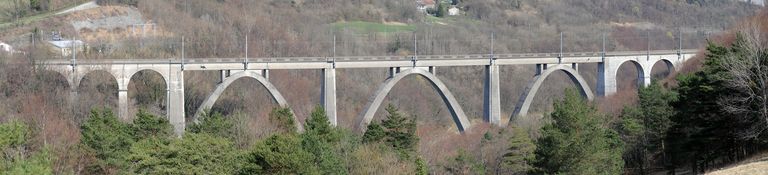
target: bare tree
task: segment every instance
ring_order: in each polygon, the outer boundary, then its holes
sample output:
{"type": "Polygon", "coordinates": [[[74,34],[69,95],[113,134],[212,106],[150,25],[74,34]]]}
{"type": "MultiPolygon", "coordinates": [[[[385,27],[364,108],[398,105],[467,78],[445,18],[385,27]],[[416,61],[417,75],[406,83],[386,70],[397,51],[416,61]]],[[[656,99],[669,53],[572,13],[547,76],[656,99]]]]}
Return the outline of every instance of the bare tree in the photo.
{"type": "Polygon", "coordinates": [[[768,58],[766,41],[761,32],[762,24],[753,22],[743,24],[739,29],[738,37],[731,50],[725,57],[721,64],[727,72],[726,87],[730,89],[732,94],[720,99],[719,103],[725,111],[737,117],[738,121],[750,127],[745,129],[741,136],[745,139],[757,138],[768,129],[768,58]]]}

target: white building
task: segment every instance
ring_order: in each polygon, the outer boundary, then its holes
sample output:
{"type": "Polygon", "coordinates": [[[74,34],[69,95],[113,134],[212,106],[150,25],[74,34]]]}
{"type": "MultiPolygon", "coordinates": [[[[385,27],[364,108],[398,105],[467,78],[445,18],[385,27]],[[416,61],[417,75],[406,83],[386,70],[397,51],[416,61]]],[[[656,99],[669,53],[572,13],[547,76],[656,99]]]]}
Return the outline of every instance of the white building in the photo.
{"type": "Polygon", "coordinates": [[[84,47],[84,42],[79,40],[61,40],[59,41],[48,41],[54,51],[59,51],[61,54],[61,56],[68,56],[72,54],[72,49],[75,48],[82,50],[83,45],[84,47]]]}
{"type": "Polygon", "coordinates": [[[449,8],[448,11],[448,15],[451,16],[455,16],[460,14],[460,9],[454,6],[454,7],[449,8]]]}
{"type": "Polygon", "coordinates": [[[14,50],[12,46],[6,43],[2,42],[0,42],[0,51],[2,51],[8,53],[12,53],[14,50]]]}
{"type": "Polygon", "coordinates": [[[417,0],[417,8],[421,11],[425,13],[427,12],[427,9],[435,8],[436,7],[436,3],[435,0],[417,0]]]}

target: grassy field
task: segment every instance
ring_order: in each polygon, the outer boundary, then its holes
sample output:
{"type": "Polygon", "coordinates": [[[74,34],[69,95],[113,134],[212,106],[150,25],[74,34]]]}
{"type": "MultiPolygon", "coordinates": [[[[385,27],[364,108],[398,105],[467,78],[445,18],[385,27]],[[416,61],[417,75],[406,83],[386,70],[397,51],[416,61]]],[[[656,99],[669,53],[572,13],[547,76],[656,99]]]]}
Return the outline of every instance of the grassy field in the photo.
{"type": "MultiPolygon", "coordinates": [[[[0,20],[0,31],[13,26],[16,24],[20,25],[24,25],[36,22],[54,15],[58,12],[61,11],[71,8],[75,7],[83,3],[90,2],[86,0],[83,0],[83,1],[66,5],[67,6],[57,9],[56,9],[41,13],[33,14],[28,15],[21,18],[17,21],[13,21],[13,19],[6,19],[0,20]]],[[[10,3],[0,3],[0,9],[10,9],[10,3]]]]}
{"type": "Polygon", "coordinates": [[[356,21],[351,22],[340,22],[332,23],[333,28],[337,30],[341,30],[346,29],[353,30],[358,33],[369,33],[374,32],[378,33],[382,32],[386,33],[401,32],[408,32],[416,30],[416,26],[412,25],[404,24],[387,24],[370,22],[356,21]]]}

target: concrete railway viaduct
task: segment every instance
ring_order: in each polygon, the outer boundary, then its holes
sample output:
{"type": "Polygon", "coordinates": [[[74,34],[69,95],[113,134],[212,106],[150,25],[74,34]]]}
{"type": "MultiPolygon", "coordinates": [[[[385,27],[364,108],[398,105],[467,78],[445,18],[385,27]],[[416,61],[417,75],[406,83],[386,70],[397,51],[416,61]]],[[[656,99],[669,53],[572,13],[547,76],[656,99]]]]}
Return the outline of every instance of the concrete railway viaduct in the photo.
{"type": "Polygon", "coordinates": [[[484,121],[501,126],[500,79],[499,67],[506,65],[527,65],[536,66],[536,75],[531,79],[516,105],[512,118],[526,115],[532,102],[545,79],[554,72],[561,71],[565,73],[574,81],[582,95],[591,100],[596,96],[578,71],[580,63],[598,63],[597,95],[604,96],[617,92],[617,74],[621,65],[629,61],[637,68],[639,84],[649,85],[651,81],[651,69],[657,62],[663,62],[671,70],[676,70],[684,62],[695,54],[695,50],[658,50],[640,52],[562,53],[490,54],[462,55],[363,56],[330,58],[326,57],[254,58],[220,58],[174,59],[106,60],[49,60],[39,64],[46,69],[57,72],[66,77],[73,97],[77,97],[77,88],[84,77],[90,73],[97,71],[108,72],[118,83],[118,114],[125,120],[128,116],[128,85],[131,77],[138,72],[146,70],[158,72],[166,81],[168,105],[168,118],[177,134],[181,135],[184,131],[187,120],[184,109],[184,71],[217,70],[221,72],[221,80],[214,92],[205,100],[191,119],[195,122],[203,109],[210,108],[229,85],[241,78],[252,78],[264,85],[274,100],[281,106],[289,105],[278,89],[269,82],[269,71],[281,69],[305,69],[318,70],[323,73],[321,103],[325,108],[331,124],[337,125],[336,102],[336,69],[371,68],[389,68],[389,77],[379,87],[367,103],[364,111],[356,120],[356,129],[364,130],[366,125],[371,122],[377,110],[392,88],[402,79],[411,75],[420,75],[427,79],[446,103],[456,125],[460,132],[469,129],[471,124],[458,102],[446,86],[436,75],[438,67],[461,66],[485,66],[484,107],[484,121]]]}

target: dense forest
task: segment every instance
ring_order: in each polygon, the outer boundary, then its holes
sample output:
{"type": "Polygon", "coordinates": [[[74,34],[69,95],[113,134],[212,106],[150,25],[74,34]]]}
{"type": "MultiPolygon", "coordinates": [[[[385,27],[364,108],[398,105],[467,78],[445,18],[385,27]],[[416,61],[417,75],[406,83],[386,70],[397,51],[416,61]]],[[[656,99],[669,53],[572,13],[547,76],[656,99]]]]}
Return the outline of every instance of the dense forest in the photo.
{"type": "MultiPolygon", "coordinates": [[[[601,0],[579,1],[498,1],[470,0],[452,1],[463,12],[458,16],[432,15],[416,11],[412,0],[372,1],[301,0],[292,1],[202,0],[98,0],[98,4],[125,7],[141,12],[144,18],[157,25],[162,34],[149,37],[126,37],[116,40],[91,40],[99,31],[75,30],[60,21],[77,20],[79,14],[40,18],[79,1],[40,0],[36,1],[12,0],[0,8],[16,10],[0,14],[0,39],[22,44],[18,48],[24,54],[0,54],[0,146],[1,153],[0,174],[605,174],[704,173],[747,160],[764,152],[768,120],[765,66],[768,40],[761,37],[768,33],[767,11],[748,18],[757,7],[735,1],[615,1],[601,0]],[[314,71],[274,71],[270,80],[286,95],[295,114],[274,104],[257,81],[237,81],[198,123],[188,123],[184,136],[173,135],[165,115],[165,81],[156,72],[144,71],[131,78],[129,93],[133,118],[125,122],[115,116],[117,85],[104,71],[87,75],[79,87],[67,87],[66,80],[33,64],[59,57],[38,43],[46,41],[42,31],[60,30],[65,37],[82,37],[92,46],[81,53],[77,59],[178,58],[183,37],[188,57],[244,57],[244,48],[253,57],[322,55],[327,56],[489,53],[492,39],[495,53],[532,52],[557,52],[560,32],[567,52],[600,52],[604,35],[608,51],[659,49],[677,49],[680,40],[685,48],[702,48],[700,55],[666,78],[657,77],[651,86],[634,88],[631,70],[625,76],[618,95],[589,102],[568,88],[573,86],[565,76],[547,79],[553,88],[543,90],[542,99],[536,101],[538,116],[512,120],[509,116],[523,85],[508,83],[528,80],[532,67],[512,66],[504,69],[506,88],[502,91],[506,127],[496,127],[481,122],[482,93],[482,67],[441,68],[439,75],[457,96],[475,124],[469,132],[458,133],[438,95],[419,77],[404,80],[389,96],[373,123],[363,133],[349,130],[364,101],[385,73],[381,70],[339,71],[339,127],[331,126],[317,100],[320,92],[309,88],[320,84],[314,71]],[[78,101],[68,101],[73,90],[78,93],[78,101]],[[296,125],[301,125],[306,131],[299,132],[296,125]]],[[[216,72],[192,73],[185,74],[186,112],[190,117],[215,85],[216,72]]],[[[582,74],[591,82],[595,82],[596,65],[584,65],[582,74]]],[[[120,11],[97,11],[99,15],[126,14],[120,11]]]]}

